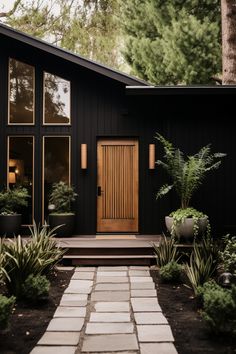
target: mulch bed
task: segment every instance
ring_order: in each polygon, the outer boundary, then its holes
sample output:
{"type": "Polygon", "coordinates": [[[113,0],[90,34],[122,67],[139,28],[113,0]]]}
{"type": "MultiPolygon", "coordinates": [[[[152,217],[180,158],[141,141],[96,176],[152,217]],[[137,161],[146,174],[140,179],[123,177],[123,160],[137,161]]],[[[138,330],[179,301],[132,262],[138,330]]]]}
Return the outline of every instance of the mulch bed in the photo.
{"type": "Polygon", "coordinates": [[[229,337],[215,336],[209,333],[197,309],[196,301],[193,297],[193,292],[184,285],[173,285],[161,283],[158,272],[157,270],[152,270],[151,274],[157,286],[158,300],[163,311],[172,329],[178,354],[236,354],[236,340],[229,337]]]}
{"type": "MultiPolygon", "coordinates": [[[[28,354],[37,343],[45,331],[60,301],[62,295],[70,280],[73,271],[55,271],[48,277],[51,283],[50,290],[50,297],[48,302],[39,304],[36,306],[28,305],[22,302],[18,302],[10,319],[10,325],[8,329],[4,331],[0,331],[0,354],[28,354]]],[[[0,287],[0,293],[4,293],[5,289],[0,287]]]]}

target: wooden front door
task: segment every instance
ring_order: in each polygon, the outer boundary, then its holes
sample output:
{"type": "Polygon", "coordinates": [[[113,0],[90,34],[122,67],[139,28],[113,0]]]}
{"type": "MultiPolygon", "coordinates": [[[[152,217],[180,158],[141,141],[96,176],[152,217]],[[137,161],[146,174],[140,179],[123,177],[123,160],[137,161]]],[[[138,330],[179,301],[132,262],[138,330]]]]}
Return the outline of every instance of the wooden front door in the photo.
{"type": "Polygon", "coordinates": [[[97,232],[138,232],[138,141],[133,139],[107,140],[98,140],[97,151],[98,176],[97,197],[97,232]]]}

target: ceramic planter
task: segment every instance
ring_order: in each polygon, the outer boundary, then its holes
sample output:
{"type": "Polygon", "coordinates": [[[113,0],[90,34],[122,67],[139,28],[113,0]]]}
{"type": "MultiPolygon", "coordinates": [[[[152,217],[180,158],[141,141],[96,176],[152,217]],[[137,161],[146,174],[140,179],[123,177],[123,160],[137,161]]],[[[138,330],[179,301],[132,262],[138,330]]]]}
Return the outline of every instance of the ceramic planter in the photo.
{"type": "Polygon", "coordinates": [[[5,235],[7,237],[17,236],[20,230],[21,222],[21,214],[14,214],[10,215],[0,215],[0,236],[4,236],[5,235]]]}
{"type": "MultiPolygon", "coordinates": [[[[186,241],[187,242],[192,242],[194,237],[194,222],[196,222],[197,222],[199,230],[198,234],[199,236],[203,234],[206,230],[207,226],[207,222],[208,218],[206,217],[202,217],[204,218],[200,218],[196,221],[192,218],[185,218],[184,222],[180,224],[175,227],[175,232],[177,237],[186,241]]],[[[171,229],[173,224],[173,217],[166,216],[165,219],[166,226],[168,231],[171,233],[171,229]]]]}

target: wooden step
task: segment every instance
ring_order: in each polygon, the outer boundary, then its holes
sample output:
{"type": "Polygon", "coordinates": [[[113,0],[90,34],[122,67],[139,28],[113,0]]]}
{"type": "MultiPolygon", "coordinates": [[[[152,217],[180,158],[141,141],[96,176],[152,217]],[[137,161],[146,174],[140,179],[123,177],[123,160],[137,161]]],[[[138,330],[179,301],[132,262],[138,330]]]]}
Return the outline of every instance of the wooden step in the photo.
{"type": "Polygon", "coordinates": [[[63,259],[63,263],[67,265],[150,265],[155,263],[155,256],[149,255],[81,255],[64,255],[63,259]]]}

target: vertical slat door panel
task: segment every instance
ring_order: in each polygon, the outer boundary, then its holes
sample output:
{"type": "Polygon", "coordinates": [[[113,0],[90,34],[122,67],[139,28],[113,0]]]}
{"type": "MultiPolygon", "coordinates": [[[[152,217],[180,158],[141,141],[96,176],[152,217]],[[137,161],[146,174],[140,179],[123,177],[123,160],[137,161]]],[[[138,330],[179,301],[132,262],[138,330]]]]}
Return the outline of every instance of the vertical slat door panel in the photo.
{"type": "Polygon", "coordinates": [[[101,195],[97,195],[97,232],[138,232],[138,140],[128,139],[120,140],[102,140],[98,141],[97,151],[98,157],[98,184],[101,188],[101,195]]]}

